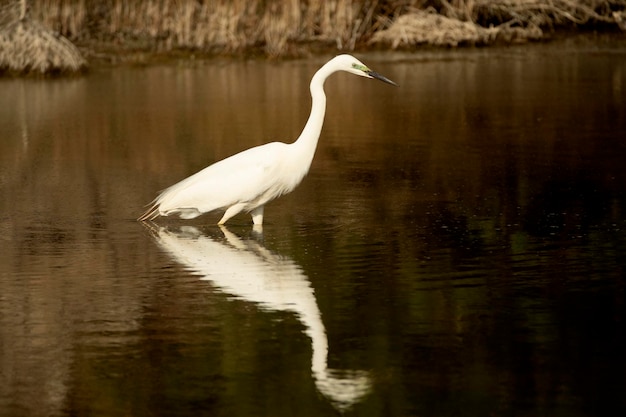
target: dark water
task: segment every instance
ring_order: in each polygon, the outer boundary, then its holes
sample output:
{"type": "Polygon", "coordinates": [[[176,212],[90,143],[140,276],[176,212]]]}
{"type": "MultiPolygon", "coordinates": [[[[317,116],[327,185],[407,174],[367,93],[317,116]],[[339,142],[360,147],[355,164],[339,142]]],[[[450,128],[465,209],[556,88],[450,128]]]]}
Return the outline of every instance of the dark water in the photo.
{"type": "Polygon", "coordinates": [[[245,148],[277,139],[290,141],[297,136],[309,113],[308,81],[325,59],[271,63],[263,61],[223,61],[130,68],[96,69],[86,77],[67,80],[0,80],[0,416],[316,416],[335,415],[390,416],[621,416],[626,409],[625,242],[626,238],[626,43],[613,41],[465,51],[422,52],[411,55],[360,55],[364,62],[399,83],[400,89],[340,73],[327,81],[328,109],[325,127],[310,174],[295,192],[267,206],[263,231],[253,230],[248,216],[235,217],[224,230],[215,226],[219,213],[190,222],[163,222],[149,229],[134,220],[158,191],[208,164],[245,148]]]}

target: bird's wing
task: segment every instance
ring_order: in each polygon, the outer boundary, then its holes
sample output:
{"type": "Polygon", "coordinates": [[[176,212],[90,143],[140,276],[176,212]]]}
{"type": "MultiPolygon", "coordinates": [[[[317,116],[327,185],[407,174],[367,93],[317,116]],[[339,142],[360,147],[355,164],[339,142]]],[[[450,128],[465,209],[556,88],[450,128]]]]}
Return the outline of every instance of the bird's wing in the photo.
{"type": "Polygon", "coordinates": [[[273,142],[246,150],[220,161],[204,169],[164,190],[155,201],[162,213],[182,208],[195,208],[201,212],[207,212],[217,209],[227,207],[239,202],[248,202],[256,199],[261,195],[276,181],[276,172],[287,145],[279,142],[273,142]]]}

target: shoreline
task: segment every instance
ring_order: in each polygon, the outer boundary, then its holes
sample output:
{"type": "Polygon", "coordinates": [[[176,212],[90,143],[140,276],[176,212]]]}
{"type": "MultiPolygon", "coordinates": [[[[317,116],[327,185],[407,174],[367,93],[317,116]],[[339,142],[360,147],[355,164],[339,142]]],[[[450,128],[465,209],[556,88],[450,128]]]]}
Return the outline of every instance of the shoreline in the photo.
{"type": "Polygon", "coordinates": [[[491,45],[450,47],[424,45],[412,48],[403,48],[399,49],[362,47],[351,51],[341,51],[329,46],[317,45],[306,49],[302,49],[300,54],[277,57],[268,57],[260,52],[218,53],[209,53],[191,50],[153,51],[142,49],[122,49],[106,48],[94,53],[94,47],[89,45],[78,45],[80,51],[85,53],[91,68],[116,66],[121,65],[140,66],[178,62],[185,62],[191,64],[195,62],[200,63],[213,60],[265,60],[284,61],[304,59],[322,56],[328,56],[349,53],[355,55],[370,55],[391,54],[409,57],[423,55],[441,54],[453,51],[463,53],[472,51],[513,50],[517,48],[548,47],[574,49],[592,47],[600,52],[607,49],[623,48],[626,54],[626,37],[620,33],[591,31],[587,32],[573,31],[560,31],[554,33],[548,38],[532,42],[500,43],[491,45]]]}
{"type": "Polygon", "coordinates": [[[147,0],[140,2],[81,0],[17,0],[0,10],[0,75],[39,73],[55,75],[82,71],[89,65],[148,62],[181,58],[206,59],[219,57],[242,58],[292,59],[331,53],[361,53],[365,51],[416,51],[433,48],[476,48],[552,41],[559,38],[601,33],[611,36],[626,36],[626,0],[555,0],[545,3],[534,0],[433,0],[356,2],[351,0],[277,0],[270,2],[259,0],[239,0],[208,2],[185,0],[147,0]]]}

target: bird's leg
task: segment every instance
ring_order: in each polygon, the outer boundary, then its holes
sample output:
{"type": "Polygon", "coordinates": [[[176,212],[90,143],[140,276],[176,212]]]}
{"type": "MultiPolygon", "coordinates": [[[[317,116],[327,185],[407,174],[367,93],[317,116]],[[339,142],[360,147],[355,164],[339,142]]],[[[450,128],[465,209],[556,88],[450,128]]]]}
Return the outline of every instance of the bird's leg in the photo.
{"type": "Polygon", "coordinates": [[[262,225],[263,221],[264,210],[264,206],[263,205],[258,207],[251,211],[251,215],[253,220],[253,224],[256,225],[262,225]]]}
{"type": "Polygon", "coordinates": [[[229,207],[225,212],[223,216],[218,223],[218,225],[222,225],[228,220],[237,214],[242,211],[245,206],[245,203],[239,203],[229,207]]]}

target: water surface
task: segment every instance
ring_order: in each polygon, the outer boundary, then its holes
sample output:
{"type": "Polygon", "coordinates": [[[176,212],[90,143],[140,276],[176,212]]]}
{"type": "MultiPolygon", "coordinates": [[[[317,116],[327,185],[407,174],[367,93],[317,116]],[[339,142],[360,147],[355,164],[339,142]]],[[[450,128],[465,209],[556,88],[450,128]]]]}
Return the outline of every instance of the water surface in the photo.
{"type": "Polygon", "coordinates": [[[215,225],[219,212],[188,222],[166,221],[148,227],[134,221],[157,191],[218,160],[246,148],[274,140],[292,141],[299,134],[309,112],[308,81],[326,57],[286,62],[226,61],[96,69],[84,77],[65,80],[0,80],[0,416],[134,415],[287,416],[360,415],[364,416],[621,415],[626,408],[626,340],[624,278],[626,178],[626,44],[572,44],[562,43],[503,49],[360,55],[364,62],[400,84],[400,88],[340,73],[327,81],[328,108],[326,122],[310,174],[295,192],[267,205],[263,230],[253,229],[249,216],[237,216],[223,230],[215,225]]]}

